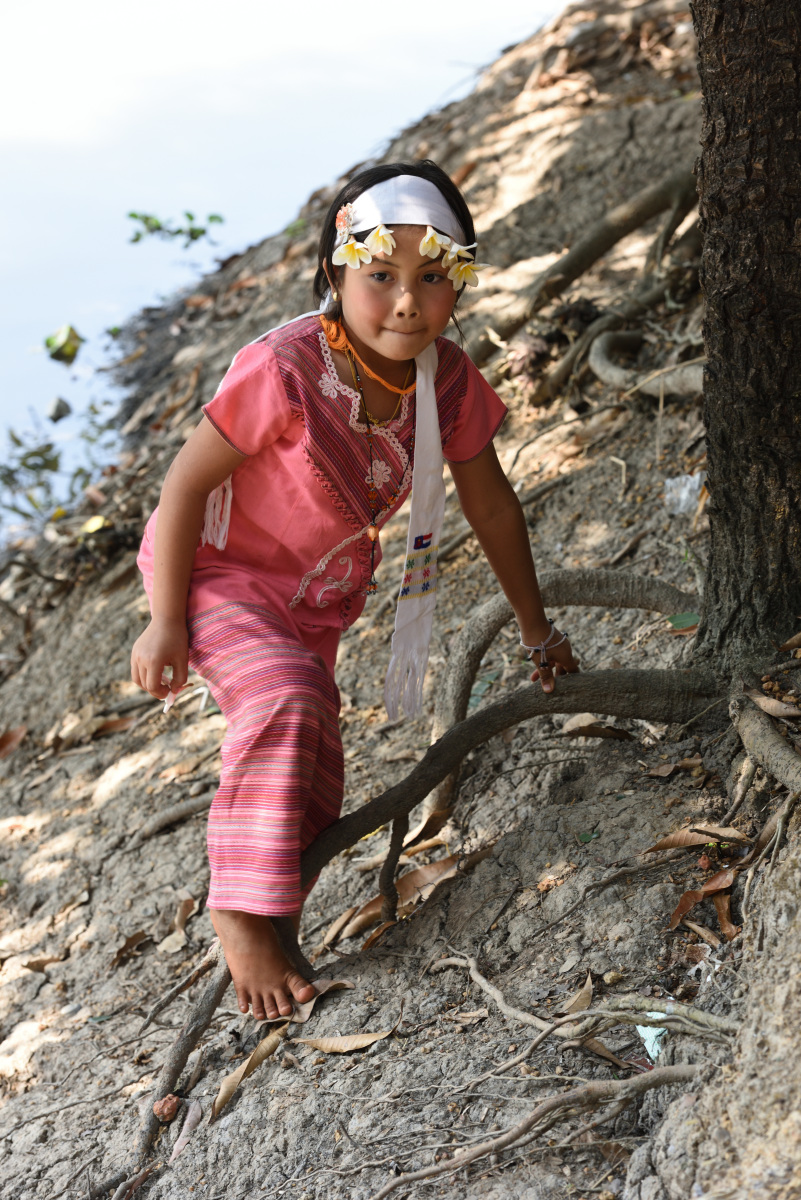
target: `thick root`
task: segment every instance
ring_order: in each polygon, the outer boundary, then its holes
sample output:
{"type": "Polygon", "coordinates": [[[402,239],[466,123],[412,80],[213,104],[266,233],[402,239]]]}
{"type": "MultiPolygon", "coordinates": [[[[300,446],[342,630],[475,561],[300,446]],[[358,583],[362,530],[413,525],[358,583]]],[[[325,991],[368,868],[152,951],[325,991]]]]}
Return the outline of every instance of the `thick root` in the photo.
{"type": "Polygon", "coordinates": [[[642,342],[642,334],[632,331],[619,331],[600,334],[593,343],[589,354],[588,365],[598,379],[612,387],[628,391],[636,390],[650,396],[675,395],[692,397],[701,394],[703,387],[703,364],[699,362],[681,364],[642,376],[614,361],[612,356],[615,351],[632,352],[638,350],[642,342]]]}
{"type": "MultiPolygon", "coordinates": [[[[696,186],[694,177],[689,170],[684,169],[645,189],[634,197],[613,209],[591,227],[569,251],[548,268],[527,288],[516,295],[495,323],[495,337],[506,341],[546,304],[560,294],[620,240],[655,216],[687,198],[695,198],[696,186]]],[[[489,360],[497,350],[497,342],[482,332],[468,345],[468,354],[479,367],[489,360]]]]}
{"type": "Polygon", "coordinates": [[[745,698],[736,698],[730,705],[729,714],[749,758],[758,764],[791,792],[801,791],[801,758],[780,735],[771,718],[745,698]]]}
{"type": "Polygon", "coordinates": [[[411,810],[477,746],[514,725],[536,716],[589,711],[610,716],[633,717],[654,721],[686,721],[707,707],[718,695],[718,684],[711,670],[696,669],[668,671],[652,670],[617,670],[559,677],[556,693],[547,695],[537,686],[523,688],[454,726],[428,750],[425,756],[405,779],[328,828],[302,853],[301,874],[304,886],[337,854],[376,829],[411,810]]]}

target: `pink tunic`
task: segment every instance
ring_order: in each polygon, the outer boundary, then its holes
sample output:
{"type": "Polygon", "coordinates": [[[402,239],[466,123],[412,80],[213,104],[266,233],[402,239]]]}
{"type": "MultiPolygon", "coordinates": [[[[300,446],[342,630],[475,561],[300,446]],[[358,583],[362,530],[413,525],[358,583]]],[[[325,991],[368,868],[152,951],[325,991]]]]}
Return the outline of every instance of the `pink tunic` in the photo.
{"type": "MultiPolygon", "coordinates": [[[[370,573],[370,542],[365,531],[372,521],[368,500],[370,457],[366,425],[359,421],[359,394],[339,380],[319,319],[312,317],[293,322],[240,350],[204,414],[232,447],[249,457],[232,473],[233,498],[227,544],[222,552],[210,545],[198,546],[188,599],[188,617],[232,600],[265,606],[294,628],[304,643],[321,654],[332,669],[339,634],[361,614],[370,573]]],[[[467,357],[453,342],[439,337],[436,389],[444,458],[452,462],[470,461],[489,444],[506,414],[505,406],[467,357]]],[[[383,507],[376,522],[380,528],[405,499],[411,486],[414,392],[403,400],[396,418],[385,426],[373,426],[373,477],[383,507]]],[[[157,509],[148,523],[138,561],[149,597],[152,593],[153,546],[157,509]]],[[[394,589],[400,580],[382,581],[394,589]]]]}

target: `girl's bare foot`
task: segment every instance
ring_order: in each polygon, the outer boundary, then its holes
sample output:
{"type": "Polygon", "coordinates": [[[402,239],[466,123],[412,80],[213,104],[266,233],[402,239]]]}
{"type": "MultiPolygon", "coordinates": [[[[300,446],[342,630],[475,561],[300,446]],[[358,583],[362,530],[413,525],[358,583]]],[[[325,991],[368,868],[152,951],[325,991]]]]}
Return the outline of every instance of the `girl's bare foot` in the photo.
{"type": "MultiPolygon", "coordinates": [[[[220,939],[232,977],[241,1012],[247,1013],[250,1006],[256,1020],[273,1019],[279,1016],[290,1016],[293,1010],[293,999],[302,1004],[315,996],[315,988],[291,966],[280,947],[270,917],[233,910],[210,910],[213,926],[220,939]]],[[[298,927],[300,918],[299,913],[292,917],[298,927]]]]}

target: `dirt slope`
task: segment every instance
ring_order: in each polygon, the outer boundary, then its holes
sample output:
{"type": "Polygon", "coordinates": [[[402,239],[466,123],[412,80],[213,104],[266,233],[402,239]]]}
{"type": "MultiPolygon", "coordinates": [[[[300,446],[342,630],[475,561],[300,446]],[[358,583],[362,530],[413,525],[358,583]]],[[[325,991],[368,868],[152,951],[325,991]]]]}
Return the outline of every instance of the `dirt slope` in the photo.
{"type": "MultiPolygon", "coordinates": [[[[326,1053],[289,1040],[245,1082],[213,1125],[207,1119],[222,1079],[243,1063],[265,1033],[238,1014],[229,990],[182,1079],[183,1109],[154,1146],[155,1173],[136,1192],[149,1197],[371,1198],[398,1180],[397,1195],[535,1199],[573,1195],[655,1200],[744,1195],[797,1196],[798,1088],[791,1070],[768,1104],[763,1066],[790,1060],[788,1023],[798,1011],[797,973],[781,954],[797,915],[794,826],[766,887],[758,871],[744,933],[727,943],[709,899],[693,911],[701,930],[665,928],[682,892],[710,876],[694,851],[654,866],[638,853],[672,831],[721,819],[734,747],[713,711],[683,729],[619,719],[616,738],[569,737],[575,719],[540,717],[489,741],[466,759],[454,816],[403,869],[459,855],[462,867],[371,948],[362,949],[369,927],[323,950],[322,935],[339,914],[374,897],[386,830],[337,858],[324,872],[304,914],[304,947],[324,970],[355,985],[322,1000],[305,1028],[289,1026],[289,1038],[396,1031],[351,1054],[326,1053]],[[667,1034],[658,1064],[701,1063],[693,1090],[658,1088],[590,1133],[569,1113],[536,1140],[490,1151],[471,1166],[415,1185],[399,1178],[511,1128],[562,1088],[626,1077],[630,1070],[552,1037],[519,1062],[533,1035],[508,1006],[545,1019],[558,1012],[590,976],[595,1008],[632,995],[655,1009],[670,996],[745,1029],[738,1043],[725,1034],[667,1034]],[[180,1158],[165,1165],[187,1109],[197,1101],[204,1116],[180,1158]],[[477,959],[474,979],[463,965],[435,966],[453,954],[477,959]]],[[[20,746],[1,762],[0,869],[4,902],[0,935],[0,1197],[17,1200],[90,1195],[126,1164],[164,1056],[204,986],[197,982],[139,1035],[143,1015],[200,959],[213,934],[205,910],[204,820],[219,763],[222,720],[198,680],[166,717],[125,680],[129,647],[148,617],[134,568],[135,546],[167,466],[240,345],[309,306],[316,236],[336,183],[313,195],[289,230],[247,250],[171,305],[141,313],[130,324],[118,373],[130,392],[122,422],[128,448],[97,494],[38,543],[17,548],[0,584],[4,646],[0,730],[28,727],[20,746]],[[152,825],[179,803],[169,826],[152,825]]],[[[431,155],[461,182],[479,227],[480,258],[493,264],[463,310],[468,339],[492,325],[528,284],[607,210],[695,158],[700,115],[688,13],[676,2],[575,6],[487,69],[471,96],[425,118],[386,148],[387,159],[431,155]]],[[[610,566],[674,584],[692,598],[704,557],[706,519],[667,509],[665,482],[704,467],[699,398],[623,396],[583,369],[564,397],[537,409],[527,403],[538,380],[601,309],[619,304],[640,280],[656,221],[623,239],[550,308],[544,309],[490,367],[511,410],[497,449],[520,492],[553,483],[526,508],[540,568],[610,566]]],[[[496,588],[473,540],[462,541],[445,563],[427,690],[429,713],[414,723],[388,724],[380,700],[405,534],[402,520],[387,535],[378,598],[341,644],[339,672],[349,811],[403,777],[424,752],[456,632],[496,588]]],[[[691,657],[692,634],[677,633],[663,615],[626,608],[551,609],[567,627],[586,668],[665,667],[691,657]]],[[[699,298],[692,287],[646,317],[637,373],[701,354],[699,298]]],[[[484,655],[471,691],[471,712],[528,680],[511,626],[484,655]]],[[[758,775],[735,822],[743,837],[756,835],[779,801],[758,775]]],[[[600,1038],[613,1054],[650,1066],[640,1034],[622,1024],[600,1038]]],[[[451,495],[444,539],[459,533],[461,519],[451,495]]]]}

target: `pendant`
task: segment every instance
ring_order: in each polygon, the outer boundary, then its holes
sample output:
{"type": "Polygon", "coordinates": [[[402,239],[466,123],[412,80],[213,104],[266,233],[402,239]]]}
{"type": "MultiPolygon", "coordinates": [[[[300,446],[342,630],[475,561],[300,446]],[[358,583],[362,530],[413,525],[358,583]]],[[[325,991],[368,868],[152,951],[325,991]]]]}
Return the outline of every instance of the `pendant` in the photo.
{"type": "Polygon", "coordinates": [[[374,542],[378,539],[379,535],[379,529],[375,524],[371,524],[367,529],[367,535],[370,540],[374,542]]]}

